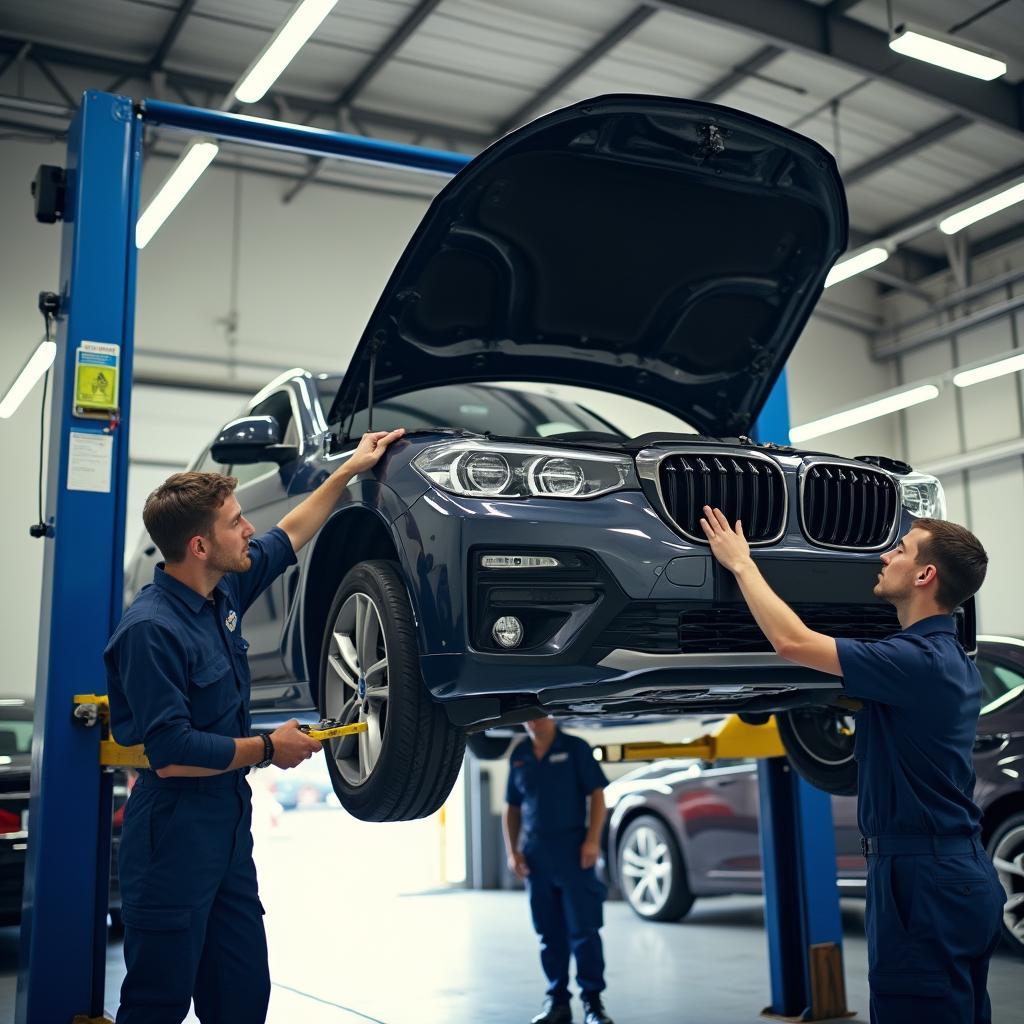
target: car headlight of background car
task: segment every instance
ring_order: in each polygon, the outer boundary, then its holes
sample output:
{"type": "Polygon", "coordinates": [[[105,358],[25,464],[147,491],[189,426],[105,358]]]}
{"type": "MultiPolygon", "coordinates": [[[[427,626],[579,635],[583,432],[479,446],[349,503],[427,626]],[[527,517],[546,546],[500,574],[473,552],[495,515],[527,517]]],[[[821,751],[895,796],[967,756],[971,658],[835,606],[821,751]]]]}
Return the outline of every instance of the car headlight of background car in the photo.
{"type": "Polygon", "coordinates": [[[593,452],[583,453],[571,450],[510,445],[480,441],[457,441],[431,447],[417,456],[412,463],[420,473],[439,488],[453,494],[481,498],[504,498],[543,497],[576,499],[593,497],[621,489],[640,489],[630,457],[593,452]]]}
{"type": "Polygon", "coordinates": [[[899,478],[903,506],[912,516],[942,519],[946,518],[946,505],[943,488],[939,480],[932,475],[914,472],[899,478]]]}

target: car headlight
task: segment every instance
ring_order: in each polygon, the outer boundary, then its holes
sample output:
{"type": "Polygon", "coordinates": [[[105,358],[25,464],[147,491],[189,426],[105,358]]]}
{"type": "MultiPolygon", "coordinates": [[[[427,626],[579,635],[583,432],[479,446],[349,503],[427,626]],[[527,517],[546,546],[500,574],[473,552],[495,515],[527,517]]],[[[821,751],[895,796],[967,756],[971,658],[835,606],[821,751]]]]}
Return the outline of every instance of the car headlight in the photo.
{"type": "Polygon", "coordinates": [[[631,457],[511,445],[481,441],[457,441],[434,446],[420,453],[413,461],[415,468],[437,487],[454,494],[476,497],[520,498],[524,497],[587,498],[626,488],[639,489],[631,457]]]}
{"type": "Polygon", "coordinates": [[[899,478],[903,506],[911,515],[918,517],[942,519],[946,518],[946,505],[943,488],[939,480],[933,476],[921,473],[911,473],[899,478]]]}

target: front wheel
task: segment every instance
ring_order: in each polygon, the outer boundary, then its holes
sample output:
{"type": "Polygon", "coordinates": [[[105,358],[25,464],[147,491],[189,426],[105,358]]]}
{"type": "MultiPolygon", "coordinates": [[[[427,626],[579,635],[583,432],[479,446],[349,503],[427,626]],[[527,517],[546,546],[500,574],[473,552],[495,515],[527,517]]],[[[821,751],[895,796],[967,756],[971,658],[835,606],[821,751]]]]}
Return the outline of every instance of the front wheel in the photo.
{"type": "Polygon", "coordinates": [[[839,708],[825,707],[808,707],[781,712],[776,715],[779,734],[791,765],[800,777],[815,787],[833,795],[849,796],[856,795],[858,787],[858,770],[854,755],[854,718],[852,713],[839,708]]]}
{"type": "Polygon", "coordinates": [[[617,862],[619,886],[629,905],[639,917],[652,921],[675,921],[685,916],[693,905],[694,897],[689,889],[681,851],[669,829],[660,818],[650,815],[641,815],[629,823],[618,845],[617,862]]]}
{"type": "Polygon", "coordinates": [[[994,829],[987,845],[987,849],[1007,896],[1003,911],[1003,936],[1008,947],[1019,956],[1024,957],[1024,813],[1018,812],[1009,816],[994,829]]]}
{"type": "Polygon", "coordinates": [[[342,806],[355,817],[369,821],[402,821],[429,816],[443,804],[456,780],[464,755],[464,737],[427,691],[419,670],[419,656],[411,604],[397,565],[387,561],[365,561],[351,568],[338,588],[329,613],[321,650],[318,693],[321,715],[347,723],[366,723],[366,731],[327,741],[324,746],[331,783],[342,806]]]}

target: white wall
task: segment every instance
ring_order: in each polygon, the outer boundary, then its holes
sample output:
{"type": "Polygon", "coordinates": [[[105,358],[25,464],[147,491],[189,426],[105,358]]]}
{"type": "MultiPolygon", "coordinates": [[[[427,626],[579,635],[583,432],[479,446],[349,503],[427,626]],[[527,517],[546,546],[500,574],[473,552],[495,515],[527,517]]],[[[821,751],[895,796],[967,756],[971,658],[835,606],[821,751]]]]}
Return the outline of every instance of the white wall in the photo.
{"type": "MultiPolygon", "coordinates": [[[[310,185],[289,206],[281,203],[285,182],[253,173],[242,174],[213,166],[140,256],[135,365],[139,371],[160,371],[235,382],[256,389],[280,367],[343,370],[380,290],[426,206],[425,201],[310,185]],[[258,361],[267,367],[212,365],[154,357],[153,350],[258,361]],[[233,344],[226,326],[236,289],[238,318],[233,344]],[[232,261],[236,205],[239,212],[237,266],[232,261]]],[[[58,286],[59,228],[35,224],[27,189],[38,162],[64,163],[63,147],[4,140],[0,142],[0,209],[6,242],[0,253],[0,385],[9,381],[38,341],[42,323],[35,306],[37,291],[58,286]]],[[[37,390],[13,419],[0,423],[5,446],[9,497],[0,514],[8,579],[20,581],[21,591],[0,621],[0,639],[8,656],[8,687],[17,692],[32,692],[43,544],[28,537],[27,528],[33,519],[39,408],[37,390]]],[[[242,396],[145,387],[133,392],[128,549],[138,542],[141,505],[147,492],[174,469],[185,465],[218,426],[237,411],[242,396]]],[[[870,361],[862,334],[812,319],[788,367],[792,422],[802,422],[893,385],[893,368],[870,361]]],[[[895,450],[895,419],[848,430],[822,439],[819,447],[844,455],[895,450]]],[[[609,398],[598,411],[628,432],[686,429],[679,420],[626,399],[609,398]]],[[[873,290],[856,282],[842,286],[842,302],[872,312],[873,290]]],[[[144,201],[167,171],[167,161],[154,159],[143,177],[144,201]]],[[[570,399],[574,389],[553,389],[570,399]]]]}
{"type": "MultiPolygon", "coordinates": [[[[1024,461],[1019,454],[975,468],[939,474],[946,491],[949,518],[970,527],[986,547],[990,557],[987,580],[979,595],[980,628],[983,632],[1024,634],[1024,618],[1020,613],[1020,581],[1024,573],[1024,542],[1017,527],[1024,501],[1024,461]]],[[[950,456],[981,451],[989,447],[1024,437],[1024,381],[1019,373],[961,389],[946,385],[938,399],[904,412],[904,456],[914,467],[927,471],[950,456]]],[[[1020,347],[1024,336],[1024,313],[1019,311],[913,350],[890,362],[907,384],[1020,347]]],[[[979,283],[1024,266],[1024,246],[1016,244],[977,260],[972,270],[972,283],[979,283]]],[[[1024,294],[1024,281],[927,319],[907,333],[913,333],[1024,294]]],[[[926,311],[922,301],[894,293],[881,305],[888,324],[896,324],[926,311]]],[[[925,284],[936,298],[959,290],[950,275],[940,275],[925,284]]]]}

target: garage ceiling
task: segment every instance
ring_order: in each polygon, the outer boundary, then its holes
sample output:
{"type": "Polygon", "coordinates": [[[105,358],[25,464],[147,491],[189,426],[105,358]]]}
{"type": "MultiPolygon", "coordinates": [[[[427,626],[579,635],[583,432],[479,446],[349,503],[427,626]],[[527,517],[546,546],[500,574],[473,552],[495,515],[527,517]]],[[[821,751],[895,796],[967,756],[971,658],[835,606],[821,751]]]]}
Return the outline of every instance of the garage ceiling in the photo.
{"type": "MultiPolygon", "coordinates": [[[[470,152],[541,111],[599,93],[627,90],[707,98],[790,126],[820,141],[836,155],[847,183],[855,243],[911,228],[908,242],[875,278],[897,287],[947,264],[944,235],[912,230],[921,218],[1024,173],[1024,0],[892,0],[894,19],[938,29],[1004,53],[1009,74],[988,84],[900,57],[888,49],[886,0],[600,0],[341,0],[262,103],[244,108],[249,113],[470,152]]],[[[0,133],[59,134],[84,87],[216,107],[293,6],[289,0],[0,0],[0,133]]],[[[394,172],[247,153],[248,165],[292,179],[281,191],[288,200],[311,179],[386,190],[429,191],[435,184],[394,172]]],[[[974,254],[1024,234],[1024,209],[1017,207],[980,223],[969,234],[974,254]]]]}

